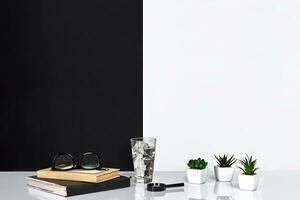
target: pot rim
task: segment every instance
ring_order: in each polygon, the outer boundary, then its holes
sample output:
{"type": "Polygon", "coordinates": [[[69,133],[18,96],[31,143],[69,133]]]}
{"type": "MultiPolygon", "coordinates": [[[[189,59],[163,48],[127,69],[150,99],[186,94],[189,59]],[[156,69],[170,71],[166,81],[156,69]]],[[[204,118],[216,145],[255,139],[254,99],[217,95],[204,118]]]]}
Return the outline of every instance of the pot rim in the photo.
{"type": "Polygon", "coordinates": [[[242,173],[243,174],[239,174],[239,176],[253,177],[258,176],[258,174],[256,173],[252,175],[246,175],[242,173]]]}
{"type": "Polygon", "coordinates": [[[230,167],[221,167],[217,165],[215,165],[213,166],[221,169],[225,169],[234,168],[236,168],[232,166],[230,167]]]}
{"type": "Polygon", "coordinates": [[[188,167],[187,170],[200,171],[206,170],[208,168],[200,169],[193,169],[188,167]]]}

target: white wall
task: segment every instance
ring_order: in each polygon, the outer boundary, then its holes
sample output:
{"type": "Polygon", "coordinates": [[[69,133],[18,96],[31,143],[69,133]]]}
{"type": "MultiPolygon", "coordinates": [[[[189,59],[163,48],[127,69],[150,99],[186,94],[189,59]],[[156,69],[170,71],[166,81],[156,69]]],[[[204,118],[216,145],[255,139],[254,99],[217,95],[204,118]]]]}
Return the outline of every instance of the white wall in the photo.
{"type": "Polygon", "coordinates": [[[259,164],[262,170],[295,169],[300,169],[300,0],[225,0],[144,0],[144,136],[158,137],[156,164],[156,170],[184,170],[189,158],[201,156],[210,161],[210,169],[215,163],[212,155],[220,153],[233,153],[240,158],[246,152],[256,156],[259,160],[259,164]]]}

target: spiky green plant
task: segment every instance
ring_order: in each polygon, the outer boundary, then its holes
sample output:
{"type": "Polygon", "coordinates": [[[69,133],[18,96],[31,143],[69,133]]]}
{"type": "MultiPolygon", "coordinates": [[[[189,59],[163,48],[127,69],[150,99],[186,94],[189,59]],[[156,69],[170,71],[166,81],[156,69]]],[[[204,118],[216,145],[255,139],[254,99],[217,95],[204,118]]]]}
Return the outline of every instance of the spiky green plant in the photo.
{"type": "Polygon", "coordinates": [[[233,155],[229,158],[228,159],[228,155],[224,154],[223,156],[219,155],[218,158],[215,154],[215,157],[217,161],[218,166],[222,168],[223,167],[231,167],[236,161],[237,160],[233,157],[235,156],[233,155]]]}
{"type": "Polygon", "coordinates": [[[193,159],[189,160],[187,164],[189,168],[194,169],[198,169],[202,170],[200,169],[205,169],[208,163],[203,159],[199,158],[197,159],[193,159]]]}
{"type": "Polygon", "coordinates": [[[257,159],[253,159],[253,156],[251,156],[249,157],[247,153],[246,156],[244,159],[245,160],[239,160],[239,163],[243,166],[241,167],[237,167],[242,170],[244,175],[255,175],[255,172],[259,169],[256,167],[257,159]]]}

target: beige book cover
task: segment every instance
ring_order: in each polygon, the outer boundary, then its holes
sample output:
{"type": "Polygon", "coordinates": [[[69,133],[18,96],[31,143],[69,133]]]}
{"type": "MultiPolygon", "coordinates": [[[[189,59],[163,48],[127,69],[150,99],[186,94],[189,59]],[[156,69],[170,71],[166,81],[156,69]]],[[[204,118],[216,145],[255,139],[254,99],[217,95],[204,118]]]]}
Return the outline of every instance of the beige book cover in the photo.
{"type": "Polygon", "coordinates": [[[109,180],[113,179],[120,176],[118,172],[119,170],[120,169],[110,168],[104,168],[101,170],[86,170],[76,169],[65,171],[51,170],[51,168],[45,168],[47,169],[38,170],[37,173],[37,177],[41,178],[56,179],[63,180],[78,181],[85,182],[98,183],[109,180]]]}

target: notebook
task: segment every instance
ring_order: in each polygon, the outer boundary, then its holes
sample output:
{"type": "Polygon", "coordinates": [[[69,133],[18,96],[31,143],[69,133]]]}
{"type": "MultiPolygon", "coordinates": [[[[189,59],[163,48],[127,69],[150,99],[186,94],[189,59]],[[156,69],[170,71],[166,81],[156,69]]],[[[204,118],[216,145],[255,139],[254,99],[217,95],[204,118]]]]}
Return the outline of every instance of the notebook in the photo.
{"type": "Polygon", "coordinates": [[[27,177],[27,185],[32,188],[48,192],[49,193],[58,195],[63,196],[71,196],[90,193],[110,190],[128,187],[130,187],[130,180],[128,177],[122,176],[104,182],[98,183],[91,183],[74,181],[60,180],[53,179],[39,178],[36,176],[29,176],[31,177],[27,177]]]}
{"type": "Polygon", "coordinates": [[[67,171],[63,171],[51,170],[51,168],[48,168],[37,171],[37,177],[42,178],[56,179],[63,180],[79,181],[86,182],[97,183],[105,181],[119,177],[119,172],[118,174],[119,169],[109,168],[103,168],[103,170],[87,170],[75,169],[67,171]]]}

